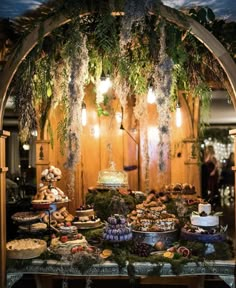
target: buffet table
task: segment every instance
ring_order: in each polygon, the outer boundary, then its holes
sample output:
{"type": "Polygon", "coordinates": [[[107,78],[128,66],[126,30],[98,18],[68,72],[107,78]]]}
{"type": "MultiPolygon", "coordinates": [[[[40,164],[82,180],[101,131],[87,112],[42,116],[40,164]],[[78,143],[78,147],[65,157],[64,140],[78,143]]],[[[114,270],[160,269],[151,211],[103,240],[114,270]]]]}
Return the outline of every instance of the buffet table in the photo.
{"type": "MultiPolygon", "coordinates": [[[[154,282],[162,278],[167,277],[169,278],[187,276],[195,277],[197,276],[214,275],[219,276],[230,288],[235,288],[236,270],[236,264],[235,260],[222,261],[218,260],[198,263],[189,263],[184,266],[180,275],[176,276],[173,272],[169,263],[161,263],[160,265],[143,262],[135,263],[130,266],[127,262],[127,267],[120,268],[116,263],[107,261],[102,264],[95,264],[84,273],[83,273],[69,262],[65,262],[54,260],[33,259],[30,264],[25,265],[23,269],[9,268],[7,274],[7,288],[11,288],[18,280],[22,278],[24,274],[31,274],[36,276],[37,282],[37,288],[48,288],[53,286],[49,285],[45,285],[45,281],[39,281],[46,277],[57,277],[62,279],[87,277],[91,278],[102,277],[116,278],[119,277],[119,279],[130,277],[142,279],[152,278],[154,282]]],[[[199,277],[199,286],[193,286],[196,287],[205,287],[201,286],[199,277]]]]}

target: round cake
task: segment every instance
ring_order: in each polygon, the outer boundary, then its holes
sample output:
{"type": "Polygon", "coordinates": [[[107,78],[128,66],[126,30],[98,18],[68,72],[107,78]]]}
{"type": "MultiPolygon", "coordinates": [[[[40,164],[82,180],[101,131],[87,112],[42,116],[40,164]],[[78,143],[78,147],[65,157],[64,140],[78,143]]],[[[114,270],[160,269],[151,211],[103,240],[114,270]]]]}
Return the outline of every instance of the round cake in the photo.
{"type": "Polygon", "coordinates": [[[219,216],[209,215],[209,216],[191,215],[190,218],[191,224],[195,226],[204,227],[210,227],[219,226],[219,216]]]}
{"type": "Polygon", "coordinates": [[[28,232],[31,233],[31,232],[34,233],[45,231],[46,231],[48,227],[47,224],[40,222],[36,222],[38,223],[34,223],[29,225],[19,225],[18,228],[22,231],[28,232]]]}
{"type": "Polygon", "coordinates": [[[198,206],[198,212],[199,214],[204,213],[208,215],[212,214],[211,213],[211,204],[209,203],[199,203],[198,206]]]}
{"type": "Polygon", "coordinates": [[[79,249],[84,250],[87,246],[87,241],[83,235],[79,233],[78,232],[76,227],[75,226],[71,226],[69,227],[60,227],[60,236],[52,239],[49,247],[50,251],[56,254],[61,255],[68,255],[72,254],[74,250],[79,251],[79,249]]]}
{"type": "Polygon", "coordinates": [[[11,216],[12,220],[13,220],[20,223],[26,222],[30,222],[38,220],[42,218],[44,214],[45,213],[40,212],[36,212],[26,211],[24,212],[17,212],[15,213],[11,216]]]}
{"type": "Polygon", "coordinates": [[[193,212],[191,216],[190,217],[190,221],[192,225],[202,227],[208,228],[206,227],[212,227],[219,226],[219,216],[217,215],[209,215],[212,213],[211,208],[211,204],[207,203],[199,203],[198,206],[198,212],[193,212]]]}
{"type": "Polygon", "coordinates": [[[100,218],[97,217],[93,208],[91,205],[81,205],[80,207],[76,209],[76,216],[73,221],[73,225],[74,225],[79,229],[90,229],[99,227],[102,224],[100,218]]]}
{"type": "Polygon", "coordinates": [[[13,259],[29,259],[39,257],[42,253],[46,251],[47,247],[46,241],[39,239],[35,239],[27,238],[25,239],[13,240],[7,243],[6,246],[7,253],[7,257],[13,259]]]}

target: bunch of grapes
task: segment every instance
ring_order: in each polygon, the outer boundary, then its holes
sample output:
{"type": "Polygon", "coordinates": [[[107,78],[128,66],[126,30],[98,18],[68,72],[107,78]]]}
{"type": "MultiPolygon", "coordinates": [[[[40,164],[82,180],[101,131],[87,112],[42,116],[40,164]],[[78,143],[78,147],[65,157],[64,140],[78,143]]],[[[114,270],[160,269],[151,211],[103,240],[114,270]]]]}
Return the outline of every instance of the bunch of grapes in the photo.
{"type": "Polygon", "coordinates": [[[131,253],[135,254],[141,257],[148,257],[150,254],[152,250],[152,246],[146,243],[135,241],[134,241],[131,249],[131,253]]]}

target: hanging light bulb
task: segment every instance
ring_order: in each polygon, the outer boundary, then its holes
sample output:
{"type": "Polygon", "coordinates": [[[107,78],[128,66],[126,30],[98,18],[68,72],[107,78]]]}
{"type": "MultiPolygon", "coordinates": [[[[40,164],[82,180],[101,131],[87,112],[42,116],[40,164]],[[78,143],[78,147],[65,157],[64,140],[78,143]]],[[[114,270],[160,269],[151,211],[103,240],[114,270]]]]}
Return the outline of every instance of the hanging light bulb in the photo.
{"type": "Polygon", "coordinates": [[[107,93],[107,92],[112,85],[112,83],[109,76],[105,76],[104,72],[103,71],[100,79],[99,90],[101,94],[103,94],[107,93]]]}
{"type": "Polygon", "coordinates": [[[154,90],[152,85],[150,85],[148,89],[147,100],[148,103],[151,104],[155,103],[156,98],[154,90]]]}
{"type": "Polygon", "coordinates": [[[119,125],[122,121],[122,113],[121,112],[117,112],[116,111],[115,116],[117,123],[119,123],[119,125]]]}
{"type": "Polygon", "coordinates": [[[86,126],[87,122],[87,114],[86,105],[83,101],[82,106],[81,116],[82,126],[86,126]]]}
{"type": "Polygon", "coordinates": [[[32,131],[31,134],[32,136],[37,137],[37,129],[36,129],[32,131]]]}
{"type": "Polygon", "coordinates": [[[176,125],[177,127],[181,127],[182,124],[182,120],[181,109],[179,101],[176,106],[176,125]]]}
{"type": "Polygon", "coordinates": [[[28,150],[30,150],[30,146],[29,143],[25,142],[23,145],[23,149],[27,151],[28,150]]]}

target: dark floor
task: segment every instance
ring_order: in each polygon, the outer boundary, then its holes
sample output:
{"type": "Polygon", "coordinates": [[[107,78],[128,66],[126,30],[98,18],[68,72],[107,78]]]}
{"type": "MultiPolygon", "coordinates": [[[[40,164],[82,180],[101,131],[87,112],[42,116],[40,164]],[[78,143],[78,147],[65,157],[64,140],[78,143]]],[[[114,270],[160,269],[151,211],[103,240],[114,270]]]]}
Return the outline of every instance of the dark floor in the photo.
{"type": "MultiPolygon", "coordinates": [[[[155,287],[162,288],[187,288],[187,285],[175,285],[145,284],[139,284],[138,282],[134,283],[127,280],[118,279],[113,280],[109,279],[101,280],[103,279],[97,280],[90,280],[87,282],[83,279],[79,280],[53,280],[53,288],[104,288],[108,287],[117,288],[157,288],[155,287]]],[[[221,280],[216,276],[205,276],[204,288],[230,288],[227,284],[221,280]]],[[[32,288],[36,288],[36,285],[32,275],[27,275],[15,284],[12,288],[24,288],[28,287],[32,288]]]]}

